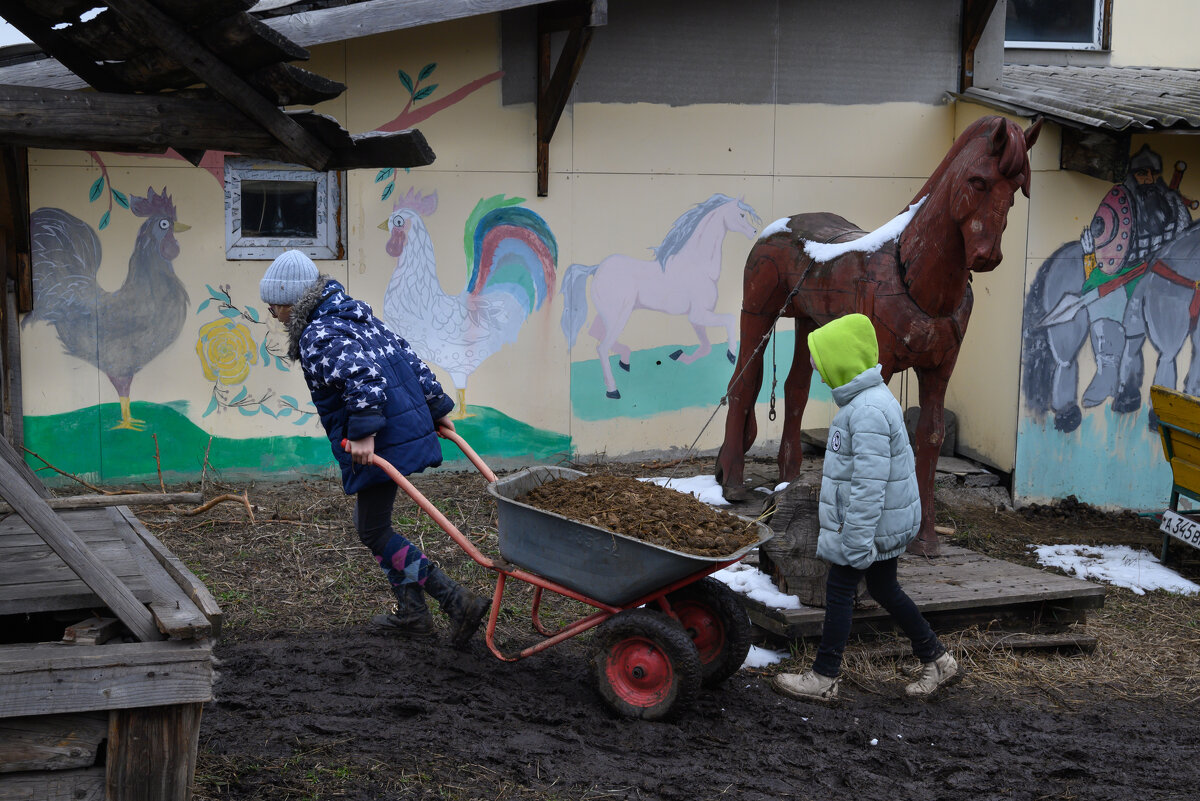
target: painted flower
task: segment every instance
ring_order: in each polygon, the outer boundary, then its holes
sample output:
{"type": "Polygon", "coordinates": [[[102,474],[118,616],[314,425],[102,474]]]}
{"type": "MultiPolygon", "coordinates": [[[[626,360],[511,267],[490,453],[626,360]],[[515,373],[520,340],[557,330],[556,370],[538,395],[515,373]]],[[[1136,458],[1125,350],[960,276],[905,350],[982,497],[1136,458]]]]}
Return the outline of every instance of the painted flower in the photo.
{"type": "Polygon", "coordinates": [[[243,382],[249,373],[250,366],[257,363],[257,344],[244,324],[226,319],[218,319],[201,327],[196,348],[205,377],[211,381],[216,381],[227,386],[243,382]]]}

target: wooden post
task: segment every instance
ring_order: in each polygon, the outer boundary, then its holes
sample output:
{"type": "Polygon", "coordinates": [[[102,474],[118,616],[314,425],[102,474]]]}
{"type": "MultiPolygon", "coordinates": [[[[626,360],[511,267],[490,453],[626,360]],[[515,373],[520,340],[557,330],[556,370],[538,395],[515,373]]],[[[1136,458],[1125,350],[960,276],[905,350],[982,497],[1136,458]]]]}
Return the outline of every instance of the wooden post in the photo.
{"type": "Polygon", "coordinates": [[[115,710],[110,713],[106,779],[107,801],[190,801],[198,748],[198,736],[203,705],[198,702],[155,707],[115,710]]]}

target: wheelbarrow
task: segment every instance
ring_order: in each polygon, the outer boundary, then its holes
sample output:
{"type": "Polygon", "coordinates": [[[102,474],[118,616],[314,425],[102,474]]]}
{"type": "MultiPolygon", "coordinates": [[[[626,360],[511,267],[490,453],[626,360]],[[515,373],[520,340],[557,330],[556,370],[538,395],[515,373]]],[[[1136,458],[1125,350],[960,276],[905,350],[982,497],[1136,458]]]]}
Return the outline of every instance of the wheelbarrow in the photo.
{"type": "Polygon", "coordinates": [[[648,720],[667,719],[687,708],[703,687],[717,686],[740,668],[748,653],[752,636],[751,621],[737,594],[710,574],[737,562],[774,533],[764,523],[746,520],[756,531],[758,540],[726,556],[711,558],[671,550],[529,506],[516,498],[554,478],[576,479],[586,474],[558,466],[526,469],[500,480],[458,433],[440,427],[438,435],[455,443],[489,483],[486,490],[497,499],[500,559],[487,556],[393,466],[377,455],[372,462],[386,472],[476,563],[498,574],[484,636],[489,651],[502,661],[518,661],[596,627],[590,664],[601,696],[619,715],[648,720]],[[531,616],[533,628],[545,638],[515,653],[506,653],[496,644],[496,625],[509,578],[533,585],[531,616]],[[545,627],[538,614],[545,591],[576,600],[597,610],[554,631],[545,627]]]}

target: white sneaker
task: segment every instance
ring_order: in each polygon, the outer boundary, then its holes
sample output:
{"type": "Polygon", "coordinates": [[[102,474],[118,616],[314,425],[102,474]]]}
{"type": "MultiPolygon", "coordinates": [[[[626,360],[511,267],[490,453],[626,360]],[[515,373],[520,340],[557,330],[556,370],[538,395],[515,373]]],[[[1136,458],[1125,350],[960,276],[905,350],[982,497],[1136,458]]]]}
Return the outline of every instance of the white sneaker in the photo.
{"type": "Polygon", "coordinates": [[[824,703],[831,703],[837,699],[840,678],[832,678],[814,672],[810,670],[802,674],[788,673],[777,674],[772,681],[773,688],[782,694],[795,699],[816,701],[824,703]]]}
{"type": "Polygon", "coordinates": [[[932,662],[923,664],[921,675],[918,680],[906,686],[905,691],[909,697],[928,697],[941,687],[953,684],[962,678],[964,672],[951,654],[947,651],[932,662]]]}

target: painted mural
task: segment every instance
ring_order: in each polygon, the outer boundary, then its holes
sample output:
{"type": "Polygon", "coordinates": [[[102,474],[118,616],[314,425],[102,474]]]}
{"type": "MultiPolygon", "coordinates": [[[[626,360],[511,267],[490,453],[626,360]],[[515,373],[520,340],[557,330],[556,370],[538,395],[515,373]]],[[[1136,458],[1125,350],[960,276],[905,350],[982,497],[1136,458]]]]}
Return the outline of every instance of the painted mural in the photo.
{"type": "MultiPolygon", "coordinates": [[[[112,383],[121,404],[121,418],[114,428],[143,430],[146,421],[132,417],[130,400],[134,376],[178,338],[188,313],[188,293],[171,265],[181,250],[175,234],[190,227],[176,221],[176,207],[165,189],[159,194],[150,187],[145,195],[128,198],[129,211],[144,219],[133,244],[126,278],[117,291],[105,291],[96,280],[102,257],[100,238],[90,225],[59,208],[40,208],[31,214],[31,252],[36,268],[33,273],[34,310],[23,319],[24,326],[41,321],[53,326],[66,353],[94,365],[112,383]]],[[[93,197],[98,193],[93,183],[93,197]]]]}
{"type": "Polygon", "coordinates": [[[1019,436],[1025,464],[1053,465],[1063,453],[1073,453],[1075,462],[1095,469],[1023,471],[1024,490],[1035,497],[1077,494],[1082,500],[1140,508],[1154,507],[1167,486],[1154,414],[1147,408],[1149,383],[1200,394],[1200,350],[1196,324],[1200,311],[1200,225],[1193,222],[1192,211],[1199,205],[1179,192],[1187,163],[1175,162],[1170,180],[1164,180],[1163,159],[1148,143],[1131,155],[1126,178],[1106,191],[1078,239],[1061,245],[1039,268],[1027,294],[1023,316],[1023,395],[1027,414],[1019,436]],[[1144,345],[1148,341],[1157,355],[1152,380],[1146,383],[1144,345]],[[1190,364],[1180,388],[1178,361],[1190,340],[1190,364]],[[1093,360],[1080,361],[1087,343],[1093,360]]]}
{"type": "Polygon", "coordinates": [[[691,352],[673,348],[667,358],[688,366],[713,352],[707,327],[725,328],[726,338],[725,358],[730,365],[735,361],[738,341],[737,314],[717,312],[718,284],[722,268],[722,246],[727,233],[740,233],[753,241],[763,220],[745,200],[717,193],[683,213],[671,226],[659,247],[652,248],[653,258],[647,260],[616,253],[593,265],[572,264],[563,275],[564,306],[560,325],[572,349],[586,321],[590,305],[595,313],[588,333],[597,341],[596,351],[606,397],[615,401],[622,398],[612,370],[611,355],[616,355],[620,370],[632,372],[632,349],[619,339],[634,309],[646,309],[672,315],[686,315],[700,344],[691,352]]]}
{"type": "Polygon", "coordinates": [[[423,194],[413,189],[395,202],[393,212],[381,226],[389,232],[385,250],[397,262],[383,298],[383,318],[388,326],[405,337],[421,357],[447,371],[457,393],[456,417],[467,417],[466,390],[469,376],[486,360],[506,345],[516,341],[522,325],[554,293],[558,254],[557,241],[542,217],[519,205],[524,198],[505,198],[502,194],[480,200],[466,221],[463,243],[467,277],[462,291],[446,292],[439,278],[434,246],[424,220],[437,211],[437,193],[423,194]]]}

